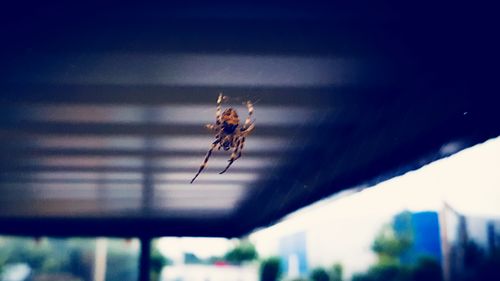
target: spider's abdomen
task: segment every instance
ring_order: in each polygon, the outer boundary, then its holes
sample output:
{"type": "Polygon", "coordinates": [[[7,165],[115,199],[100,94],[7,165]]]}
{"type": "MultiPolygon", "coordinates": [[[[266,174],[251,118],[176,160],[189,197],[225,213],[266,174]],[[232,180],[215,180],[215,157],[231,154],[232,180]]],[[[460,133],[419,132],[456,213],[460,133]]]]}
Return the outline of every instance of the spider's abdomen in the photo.
{"type": "Polygon", "coordinates": [[[231,136],[226,136],[221,143],[222,148],[226,151],[230,149],[232,145],[232,143],[233,141],[231,136]]]}
{"type": "Polygon", "coordinates": [[[227,143],[222,146],[224,151],[228,151],[231,147],[231,144],[229,143],[227,143]]]}

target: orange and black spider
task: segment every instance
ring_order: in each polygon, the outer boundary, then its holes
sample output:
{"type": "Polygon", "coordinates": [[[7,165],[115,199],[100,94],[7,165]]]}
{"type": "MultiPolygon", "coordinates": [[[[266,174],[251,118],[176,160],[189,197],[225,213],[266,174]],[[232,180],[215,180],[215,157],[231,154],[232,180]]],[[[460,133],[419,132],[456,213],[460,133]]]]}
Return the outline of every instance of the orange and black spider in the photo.
{"type": "Polygon", "coordinates": [[[251,102],[247,100],[246,104],[248,111],[248,116],[244,124],[240,126],[238,114],[235,109],[231,108],[226,109],[221,114],[221,107],[222,101],[226,98],[220,93],[217,100],[216,120],[215,124],[209,124],[205,126],[215,134],[215,140],[212,144],[206,156],[197,173],[191,181],[192,184],[194,181],[206,166],[209,158],[211,155],[214,149],[220,150],[221,148],[226,151],[233,149],[228,165],[220,174],[222,174],[227,171],[234,161],[241,157],[242,151],[246,137],[254,130],[255,126],[251,118],[253,114],[253,106],[251,102]]]}

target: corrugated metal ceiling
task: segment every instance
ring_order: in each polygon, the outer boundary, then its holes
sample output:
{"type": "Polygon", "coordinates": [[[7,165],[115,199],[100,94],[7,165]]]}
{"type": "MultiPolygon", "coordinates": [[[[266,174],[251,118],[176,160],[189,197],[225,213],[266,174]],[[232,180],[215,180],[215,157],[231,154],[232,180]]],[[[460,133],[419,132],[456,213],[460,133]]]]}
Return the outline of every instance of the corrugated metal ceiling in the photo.
{"type": "MultiPolygon", "coordinates": [[[[165,4],[163,16],[151,8],[104,7],[91,18],[85,17],[85,12],[63,7],[23,9],[33,22],[40,19],[41,25],[30,25],[18,18],[8,25],[6,37],[12,43],[2,47],[2,58],[8,70],[3,76],[1,106],[4,118],[0,123],[0,231],[11,233],[78,235],[184,235],[237,236],[272,222],[293,210],[343,189],[406,171],[441,156],[438,152],[441,145],[457,141],[466,146],[499,134],[499,126],[487,122],[498,117],[489,93],[477,93],[471,85],[480,78],[447,65],[454,56],[442,45],[455,46],[461,37],[439,38],[438,33],[448,25],[439,25],[439,13],[431,14],[426,25],[415,28],[417,11],[398,10],[394,7],[379,7],[374,10],[340,6],[329,9],[296,7],[283,14],[281,8],[260,6],[251,13],[237,5],[232,7],[235,14],[203,12],[202,8],[191,10],[165,4]],[[248,139],[241,159],[237,160],[226,174],[219,175],[230,155],[221,151],[212,156],[206,169],[194,184],[189,184],[214,138],[203,126],[215,120],[216,97],[220,91],[229,97],[228,106],[236,107],[242,117],[247,113],[243,103],[250,99],[255,105],[256,130],[248,139]],[[425,39],[439,43],[435,49],[424,46],[425,39]]],[[[472,68],[476,63],[464,60],[465,66],[472,68]]]]}

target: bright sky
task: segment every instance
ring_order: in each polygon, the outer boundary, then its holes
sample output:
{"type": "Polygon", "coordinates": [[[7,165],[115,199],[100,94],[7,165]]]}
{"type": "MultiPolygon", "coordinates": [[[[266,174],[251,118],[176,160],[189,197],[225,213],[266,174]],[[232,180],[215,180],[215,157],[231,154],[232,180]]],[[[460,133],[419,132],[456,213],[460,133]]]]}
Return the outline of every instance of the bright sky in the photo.
{"type": "MultiPolygon", "coordinates": [[[[344,259],[344,263],[351,263],[354,270],[359,269],[357,265],[368,264],[373,258],[369,250],[369,246],[375,234],[382,224],[390,220],[393,215],[400,211],[407,209],[414,211],[431,210],[440,210],[443,200],[463,214],[475,216],[500,217],[500,137],[464,150],[449,157],[439,160],[419,169],[394,178],[358,192],[346,192],[321,201],[296,212],[290,215],[274,226],[256,232],[249,237],[257,244],[258,252],[263,256],[276,254],[278,239],[284,235],[291,234],[308,229],[308,236],[318,240],[331,233],[340,244],[324,243],[320,249],[309,248],[312,263],[322,264],[331,262],[332,257],[313,253],[330,250],[336,253],[336,257],[344,259]]],[[[182,256],[182,252],[192,252],[201,257],[206,257],[223,254],[235,242],[226,239],[198,238],[161,238],[160,247],[164,253],[173,258],[182,256]]]]}
{"type": "Polygon", "coordinates": [[[208,258],[212,256],[223,256],[237,241],[223,238],[206,238],[184,237],[165,237],[158,240],[158,247],[161,252],[175,262],[182,262],[184,253],[193,253],[200,258],[208,258]]]}

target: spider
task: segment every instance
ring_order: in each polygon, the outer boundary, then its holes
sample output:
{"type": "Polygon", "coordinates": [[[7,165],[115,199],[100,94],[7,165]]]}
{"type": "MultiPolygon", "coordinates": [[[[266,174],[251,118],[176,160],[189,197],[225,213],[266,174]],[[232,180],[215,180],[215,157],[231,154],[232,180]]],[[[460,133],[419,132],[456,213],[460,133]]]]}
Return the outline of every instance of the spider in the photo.
{"type": "Polygon", "coordinates": [[[215,124],[207,124],[206,127],[211,131],[215,133],[215,139],[206,155],[206,156],[197,173],[191,181],[192,184],[194,181],[206,166],[209,159],[214,149],[220,150],[221,148],[226,151],[233,149],[229,162],[225,169],[218,174],[222,174],[226,172],[235,160],[241,157],[244,144],[246,137],[254,130],[255,126],[251,118],[253,114],[253,106],[251,102],[247,100],[246,104],[248,111],[248,116],[246,119],[244,124],[240,125],[238,115],[235,109],[231,108],[226,109],[221,113],[221,107],[222,101],[228,99],[220,93],[217,100],[216,119],[215,124]]]}

